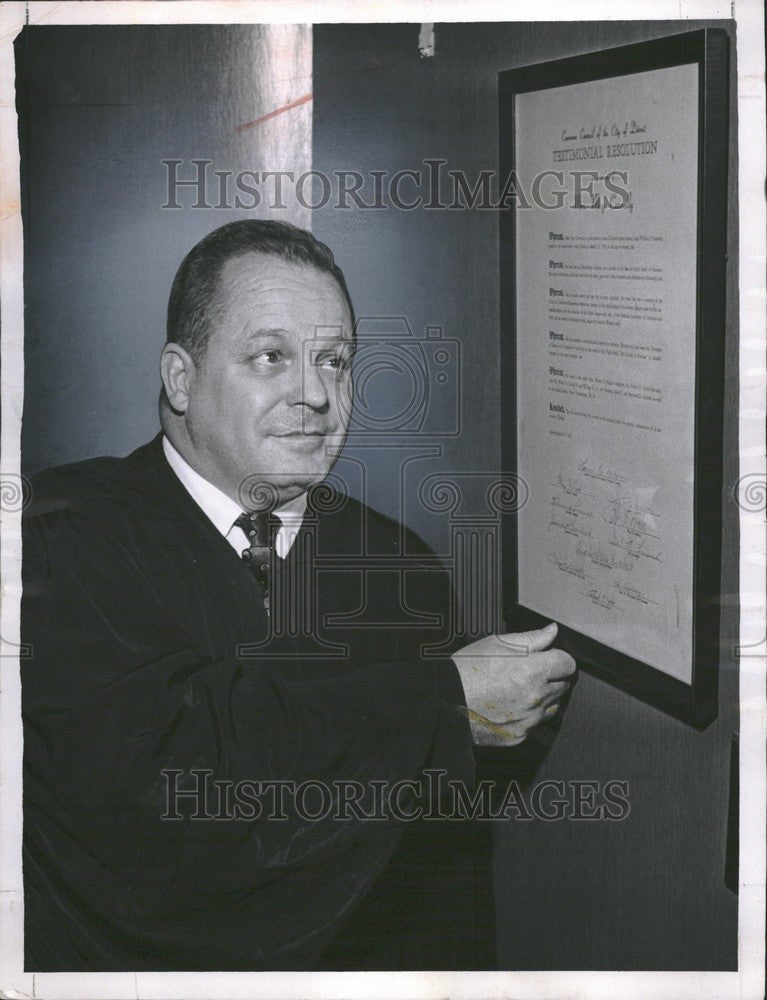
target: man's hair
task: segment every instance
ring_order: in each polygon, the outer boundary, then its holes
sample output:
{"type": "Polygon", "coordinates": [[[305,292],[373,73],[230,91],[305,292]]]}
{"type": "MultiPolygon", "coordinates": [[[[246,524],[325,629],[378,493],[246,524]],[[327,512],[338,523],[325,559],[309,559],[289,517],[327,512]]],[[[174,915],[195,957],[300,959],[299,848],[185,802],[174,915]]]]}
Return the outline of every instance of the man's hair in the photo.
{"type": "Polygon", "coordinates": [[[167,316],[167,341],[177,343],[188,351],[197,365],[203,359],[211,332],[222,268],[228,260],[251,253],[272,255],[294,263],[309,265],[332,276],[336,280],[349,308],[353,327],[354,311],[342,271],[335,262],[331,250],[307,231],[287,223],[267,220],[243,220],[229,223],[213,231],[196,244],[183,260],[176,274],[169,298],[167,316]]]}

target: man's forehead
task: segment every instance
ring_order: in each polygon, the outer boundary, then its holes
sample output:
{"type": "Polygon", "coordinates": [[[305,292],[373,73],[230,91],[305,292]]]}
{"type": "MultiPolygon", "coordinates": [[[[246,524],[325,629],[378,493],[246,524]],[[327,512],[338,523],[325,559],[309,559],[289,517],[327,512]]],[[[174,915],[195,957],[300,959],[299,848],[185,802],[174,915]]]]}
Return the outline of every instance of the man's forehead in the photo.
{"type": "Polygon", "coordinates": [[[237,341],[249,341],[270,331],[291,337],[353,340],[349,306],[335,278],[310,264],[289,261],[274,255],[253,252],[229,259],[222,267],[217,297],[217,313],[222,324],[237,341]]]}
{"type": "Polygon", "coordinates": [[[275,305],[319,299],[328,306],[336,305],[343,309],[348,309],[342,290],[334,277],[311,264],[300,261],[292,261],[270,254],[252,252],[229,259],[224,263],[220,276],[220,292],[225,302],[236,301],[245,296],[249,298],[259,297],[275,305]]]}

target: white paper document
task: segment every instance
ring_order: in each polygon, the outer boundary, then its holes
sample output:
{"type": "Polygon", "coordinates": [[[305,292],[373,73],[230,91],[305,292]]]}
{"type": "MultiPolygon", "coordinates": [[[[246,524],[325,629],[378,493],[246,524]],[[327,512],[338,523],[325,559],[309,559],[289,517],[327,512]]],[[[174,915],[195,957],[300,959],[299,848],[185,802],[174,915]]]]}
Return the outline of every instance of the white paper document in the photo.
{"type": "Polygon", "coordinates": [[[540,203],[564,206],[517,209],[517,373],[518,471],[529,487],[530,499],[518,514],[518,602],[689,684],[692,678],[693,634],[693,550],[698,152],[698,66],[686,65],[516,95],[516,166],[523,186],[539,177],[540,203]]]}

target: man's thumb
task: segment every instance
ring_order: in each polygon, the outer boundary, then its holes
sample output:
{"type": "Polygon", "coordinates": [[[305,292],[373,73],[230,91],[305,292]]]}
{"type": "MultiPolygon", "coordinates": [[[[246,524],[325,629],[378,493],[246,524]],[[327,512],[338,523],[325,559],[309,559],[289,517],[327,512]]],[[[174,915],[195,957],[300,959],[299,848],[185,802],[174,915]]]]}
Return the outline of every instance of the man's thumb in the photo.
{"type": "Polygon", "coordinates": [[[542,651],[548,648],[554,640],[557,634],[558,626],[553,622],[543,628],[509,635],[502,637],[520,650],[526,649],[527,654],[542,651]]]}

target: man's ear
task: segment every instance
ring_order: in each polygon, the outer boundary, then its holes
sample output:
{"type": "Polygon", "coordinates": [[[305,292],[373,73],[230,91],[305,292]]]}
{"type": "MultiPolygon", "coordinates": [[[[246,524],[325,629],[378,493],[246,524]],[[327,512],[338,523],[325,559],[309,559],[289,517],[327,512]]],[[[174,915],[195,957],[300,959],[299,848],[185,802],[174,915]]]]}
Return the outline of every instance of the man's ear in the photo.
{"type": "Polygon", "coordinates": [[[176,343],[167,343],[163,350],[161,358],[161,376],[166,396],[171,407],[176,413],[185,413],[188,406],[190,393],[196,370],[194,362],[191,356],[183,347],[176,343]]]}

